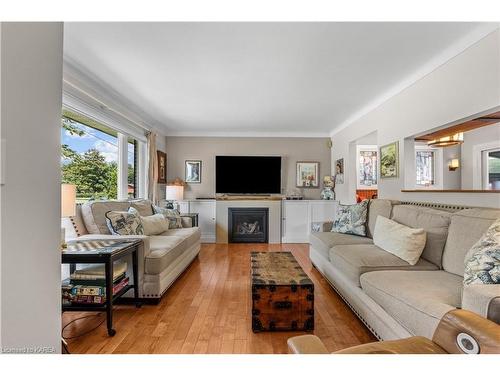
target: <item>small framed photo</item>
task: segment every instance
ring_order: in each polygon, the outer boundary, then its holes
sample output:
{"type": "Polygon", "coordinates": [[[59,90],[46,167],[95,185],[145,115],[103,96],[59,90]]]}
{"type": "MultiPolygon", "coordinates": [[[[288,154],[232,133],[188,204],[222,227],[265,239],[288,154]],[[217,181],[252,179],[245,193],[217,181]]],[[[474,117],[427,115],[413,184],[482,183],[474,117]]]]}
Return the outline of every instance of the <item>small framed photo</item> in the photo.
{"type": "Polygon", "coordinates": [[[319,188],[319,162],[311,161],[300,161],[296,163],[296,186],[302,188],[319,188]]]}
{"type": "Polygon", "coordinates": [[[397,141],[380,147],[380,178],[394,178],[399,176],[399,142],[397,141]]]}
{"type": "Polygon", "coordinates": [[[161,151],[157,151],[157,155],[158,173],[158,178],[157,182],[162,184],[167,182],[167,154],[161,151]]]}
{"type": "Polygon", "coordinates": [[[188,183],[201,183],[201,175],[202,161],[200,160],[186,160],[185,163],[185,182],[188,183]]]}

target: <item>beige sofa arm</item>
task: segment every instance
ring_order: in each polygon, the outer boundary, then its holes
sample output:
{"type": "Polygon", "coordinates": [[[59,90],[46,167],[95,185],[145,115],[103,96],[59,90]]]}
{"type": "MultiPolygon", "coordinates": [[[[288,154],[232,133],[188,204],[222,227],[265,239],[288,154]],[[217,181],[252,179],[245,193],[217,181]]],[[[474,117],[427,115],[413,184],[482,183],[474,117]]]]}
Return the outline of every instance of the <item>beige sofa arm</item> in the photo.
{"type": "Polygon", "coordinates": [[[469,285],[464,287],[462,301],[462,309],[472,311],[497,323],[500,324],[500,284],[485,284],[479,285],[469,285]]]}
{"type": "Polygon", "coordinates": [[[330,354],[326,348],[322,342],[317,336],[313,335],[303,335],[290,338],[287,341],[289,352],[293,354],[330,354]]]}

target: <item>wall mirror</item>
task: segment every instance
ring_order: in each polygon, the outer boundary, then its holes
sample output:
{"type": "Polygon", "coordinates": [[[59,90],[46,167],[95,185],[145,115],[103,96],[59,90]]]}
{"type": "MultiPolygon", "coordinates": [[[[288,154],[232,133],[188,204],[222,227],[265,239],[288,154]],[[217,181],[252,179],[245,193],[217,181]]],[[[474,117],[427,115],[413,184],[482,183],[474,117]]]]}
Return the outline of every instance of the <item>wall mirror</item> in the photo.
{"type": "Polygon", "coordinates": [[[490,111],[458,121],[452,124],[420,134],[405,139],[405,152],[404,156],[405,168],[405,192],[417,191],[470,192],[500,192],[500,108],[496,108],[490,111]]]}

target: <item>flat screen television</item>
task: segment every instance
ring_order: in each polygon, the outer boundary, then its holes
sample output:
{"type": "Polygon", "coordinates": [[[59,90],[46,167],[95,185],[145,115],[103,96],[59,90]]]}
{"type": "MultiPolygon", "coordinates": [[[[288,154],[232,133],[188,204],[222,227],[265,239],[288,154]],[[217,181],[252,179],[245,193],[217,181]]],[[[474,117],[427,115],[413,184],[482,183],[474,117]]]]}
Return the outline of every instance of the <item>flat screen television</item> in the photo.
{"type": "Polygon", "coordinates": [[[281,194],[281,156],[216,156],[216,193],[221,194],[281,194]]]}

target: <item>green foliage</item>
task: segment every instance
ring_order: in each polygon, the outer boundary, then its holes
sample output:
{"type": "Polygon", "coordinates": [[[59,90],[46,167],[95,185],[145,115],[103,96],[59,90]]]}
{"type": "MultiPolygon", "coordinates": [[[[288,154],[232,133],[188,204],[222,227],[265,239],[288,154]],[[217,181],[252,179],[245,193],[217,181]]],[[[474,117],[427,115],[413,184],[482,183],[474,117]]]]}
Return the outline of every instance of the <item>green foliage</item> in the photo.
{"type": "Polygon", "coordinates": [[[64,183],[69,183],[77,185],[77,196],[81,198],[99,199],[103,198],[112,199],[117,199],[117,167],[116,163],[107,163],[104,156],[96,149],[90,149],[82,155],[76,154],[70,159],[70,161],[62,166],[62,179],[64,183]]]}

